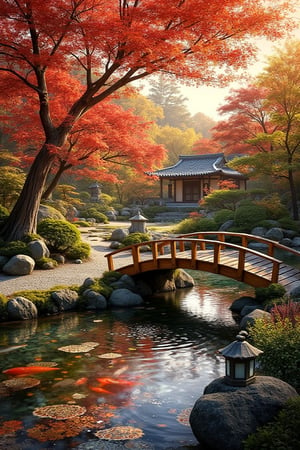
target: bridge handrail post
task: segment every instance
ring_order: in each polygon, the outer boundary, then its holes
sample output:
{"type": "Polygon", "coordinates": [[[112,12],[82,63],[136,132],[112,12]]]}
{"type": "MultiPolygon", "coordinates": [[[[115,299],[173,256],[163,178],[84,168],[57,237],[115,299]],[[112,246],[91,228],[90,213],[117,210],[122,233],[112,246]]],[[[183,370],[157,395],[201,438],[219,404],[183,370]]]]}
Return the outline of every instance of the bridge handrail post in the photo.
{"type": "Polygon", "coordinates": [[[246,253],[247,243],[246,246],[242,246],[244,247],[239,249],[238,264],[238,268],[237,270],[238,274],[238,278],[241,279],[242,279],[244,268],[245,270],[245,259],[246,253]]]}
{"type": "Polygon", "coordinates": [[[179,241],[179,250],[182,252],[186,251],[185,250],[185,242],[183,239],[179,241]]]}
{"type": "Polygon", "coordinates": [[[108,268],[109,271],[113,271],[114,270],[114,266],[113,257],[111,254],[106,255],[107,258],[108,268]]]}
{"type": "Polygon", "coordinates": [[[197,258],[197,245],[198,245],[197,241],[192,240],[194,241],[192,241],[191,250],[191,259],[192,261],[191,264],[193,268],[195,266],[195,262],[197,258]]]}
{"type": "Polygon", "coordinates": [[[176,263],[176,240],[170,240],[170,245],[171,257],[172,265],[175,265],[176,263]]]}
{"type": "Polygon", "coordinates": [[[158,242],[154,241],[152,243],[151,241],[151,246],[153,261],[154,261],[156,266],[157,266],[158,250],[158,242]]]}
{"type": "Polygon", "coordinates": [[[241,239],[241,243],[242,247],[243,247],[247,248],[248,244],[248,236],[246,235],[242,235],[241,239]]]}
{"type": "Polygon", "coordinates": [[[140,248],[138,243],[137,245],[133,245],[131,248],[133,261],[134,268],[137,272],[139,270],[140,256],[140,248]]]}
{"type": "Polygon", "coordinates": [[[202,234],[198,234],[197,238],[200,239],[201,239],[200,246],[200,250],[204,250],[202,251],[206,250],[206,243],[204,239],[204,235],[202,234]]]}
{"type": "Polygon", "coordinates": [[[215,268],[217,268],[219,264],[221,248],[222,244],[221,243],[216,241],[213,245],[214,245],[214,261],[213,263],[215,268]]]}
{"type": "Polygon", "coordinates": [[[278,261],[273,261],[273,265],[272,272],[271,281],[272,283],[276,283],[278,282],[279,274],[280,262],[278,261]]]}

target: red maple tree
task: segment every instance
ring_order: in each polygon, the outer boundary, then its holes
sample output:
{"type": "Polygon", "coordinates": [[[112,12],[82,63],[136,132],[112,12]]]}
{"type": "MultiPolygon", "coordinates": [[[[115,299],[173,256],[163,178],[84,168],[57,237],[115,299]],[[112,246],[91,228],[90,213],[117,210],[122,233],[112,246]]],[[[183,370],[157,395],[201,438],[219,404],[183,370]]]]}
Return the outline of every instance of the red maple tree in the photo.
{"type": "Polygon", "coordinates": [[[265,105],[265,100],[267,96],[267,89],[259,86],[249,85],[248,87],[232,90],[231,94],[225,99],[225,104],[217,110],[221,115],[228,116],[228,118],[218,122],[216,126],[212,129],[213,139],[216,143],[222,143],[222,149],[227,154],[254,154],[258,152],[267,152],[272,150],[272,146],[271,142],[261,141],[252,142],[258,133],[273,133],[277,127],[270,121],[270,113],[265,105]]]}
{"type": "Polygon", "coordinates": [[[40,121],[43,131],[43,141],[33,161],[18,201],[1,231],[2,236],[8,240],[22,238],[25,233],[35,232],[37,213],[47,177],[73,129],[91,109],[128,84],[159,71],[184,79],[197,80],[202,83],[225,81],[253,55],[254,43],[250,38],[257,36],[278,37],[290,26],[289,9],[294,2],[257,0],[219,0],[214,1],[192,0],[165,0],[161,2],[150,0],[49,0],[41,4],[40,0],[0,0],[0,58],[1,88],[5,95],[22,96],[26,115],[28,98],[35,97],[40,121]],[[51,90],[48,78],[51,70],[56,72],[56,85],[65,85],[65,90],[58,96],[51,90]],[[65,83],[65,73],[72,74],[72,83],[65,83]]]}

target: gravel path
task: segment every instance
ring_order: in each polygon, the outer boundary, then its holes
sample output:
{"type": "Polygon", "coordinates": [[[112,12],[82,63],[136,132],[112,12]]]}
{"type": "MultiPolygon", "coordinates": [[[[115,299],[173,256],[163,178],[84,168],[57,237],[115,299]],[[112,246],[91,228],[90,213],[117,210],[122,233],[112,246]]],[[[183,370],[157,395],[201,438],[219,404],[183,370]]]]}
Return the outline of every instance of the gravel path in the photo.
{"type": "MultiPolygon", "coordinates": [[[[0,294],[9,295],[15,292],[23,290],[41,290],[61,285],[81,285],[87,277],[91,277],[100,278],[104,271],[108,270],[107,261],[104,255],[112,251],[109,247],[110,242],[103,239],[103,228],[105,233],[105,227],[102,227],[102,233],[89,234],[86,230],[82,236],[83,240],[89,242],[92,248],[91,256],[89,261],[79,264],[69,263],[59,266],[52,270],[34,270],[31,275],[23,276],[10,276],[0,273],[0,294]]],[[[131,223],[122,222],[119,227],[117,223],[114,223],[114,228],[128,228],[131,223]]],[[[107,227],[106,235],[111,234],[111,225],[107,227]]]]}

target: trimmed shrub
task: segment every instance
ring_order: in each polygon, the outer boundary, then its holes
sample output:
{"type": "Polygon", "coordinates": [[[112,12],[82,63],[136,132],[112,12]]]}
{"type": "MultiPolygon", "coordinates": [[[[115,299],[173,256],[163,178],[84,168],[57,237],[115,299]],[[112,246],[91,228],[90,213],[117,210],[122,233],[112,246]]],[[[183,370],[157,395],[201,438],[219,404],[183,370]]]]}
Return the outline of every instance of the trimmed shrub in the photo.
{"type": "Polygon", "coordinates": [[[268,450],[272,450],[276,449],[281,450],[296,450],[299,446],[300,413],[300,396],[287,401],[286,405],[275,418],[275,419],[264,426],[259,428],[256,433],[249,435],[244,444],[244,450],[256,450],[261,449],[268,450]]]}
{"type": "Polygon", "coordinates": [[[79,242],[66,251],[65,255],[67,258],[72,260],[81,259],[83,260],[88,258],[90,256],[91,248],[89,244],[85,242],[79,242]]]}
{"type": "Polygon", "coordinates": [[[44,239],[48,247],[51,252],[64,252],[76,244],[80,242],[81,235],[79,231],[76,226],[66,221],[61,220],[49,219],[45,219],[38,224],[38,232],[44,239]]]}
{"type": "Polygon", "coordinates": [[[22,241],[10,241],[12,242],[4,243],[5,244],[0,247],[0,253],[1,255],[9,257],[9,258],[19,254],[21,254],[30,256],[30,252],[29,251],[26,243],[22,241]]]}
{"type": "Polygon", "coordinates": [[[289,217],[283,217],[279,219],[278,220],[278,221],[281,227],[285,229],[289,229],[294,231],[298,233],[300,233],[300,223],[293,220],[289,217]]]}
{"type": "Polygon", "coordinates": [[[146,242],[150,240],[151,239],[150,235],[146,233],[141,233],[137,232],[135,233],[131,233],[126,236],[122,242],[122,246],[127,246],[140,243],[146,242]]]}
{"type": "Polygon", "coordinates": [[[286,293],[286,290],[281,284],[273,283],[266,287],[255,288],[255,297],[257,301],[264,304],[268,304],[271,302],[275,300],[282,299],[286,293]]]}
{"type": "Polygon", "coordinates": [[[229,209],[235,211],[240,202],[244,199],[248,197],[248,192],[242,190],[236,189],[237,190],[229,189],[222,190],[216,190],[211,193],[201,200],[201,206],[210,211],[217,211],[221,209],[229,209]]]}
{"type": "Polygon", "coordinates": [[[220,226],[224,223],[229,220],[233,220],[234,218],[234,213],[232,210],[226,209],[222,209],[215,213],[213,218],[217,225],[220,226]]]}
{"type": "Polygon", "coordinates": [[[179,223],[176,227],[175,232],[184,234],[191,233],[199,231],[214,231],[218,229],[218,227],[216,223],[213,219],[205,218],[187,218],[189,219],[185,219],[179,223]]]}
{"type": "Polygon", "coordinates": [[[91,218],[95,219],[97,223],[107,223],[109,222],[107,217],[103,212],[99,211],[99,209],[95,207],[90,207],[85,210],[81,210],[79,214],[80,214],[80,217],[87,218],[85,219],[91,218]]]}
{"type": "Polygon", "coordinates": [[[246,232],[250,232],[257,224],[267,218],[267,214],[266,209],[262,206],[256,205],[252,203],[248,203],[250,204],[246,204],[239,206],[235,212],[234,220],[236,226],[246,232]]]}

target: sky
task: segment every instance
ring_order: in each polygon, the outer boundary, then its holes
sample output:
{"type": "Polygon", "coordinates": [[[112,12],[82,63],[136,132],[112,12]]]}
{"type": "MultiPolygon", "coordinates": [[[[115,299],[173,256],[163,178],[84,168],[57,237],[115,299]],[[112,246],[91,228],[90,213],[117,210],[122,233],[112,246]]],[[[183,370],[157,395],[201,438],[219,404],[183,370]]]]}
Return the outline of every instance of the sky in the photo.
{"type": "MultiPolygon", "coordinates": [[[[229,94],[231,89],[235,89],[247,85],[242,78],[241,81],[237,81],[224,88],[217,88],[206,86],[196,88],[180,85],[182,93],[188,99],[186,105],[192,115],[200,112],[217,121],[221,119],[220,115],[218,113],[218,108],[226,103],[225,99],[229,94]]],[[[257,43],[258,51],[256,61],[248,66],[247,72],[251,77],[255,77],[261,73],[268,62],[268,57],[276,53],[276,48],[283,48],[287,39],[300,39],[300,26],[291,33],[290,38],[287,38],[272,42],[265,40],[261,40],[257,43]]],[[[300,22],[300,5],[295,17],[299,24],[300,22]]]]}
{"type": "MultiPolygon", "coordinates": [[[[201,112],[214,120],[220,120],[220,116],[218,113],[218,108],[226,103],[225,99],[229,94],[231,89],[235,89],[247,85],[244,77],[240,81],[236,81],[231,83],[225,88],[205,86],[199,87],[193,87],[181,85],[180,87],[182,93],[187,99],[186,105],[192,115],[196,114],[197,112],[201,112]]],[[[249,75],[254,77],[261,73],[264,67],[267,63],[268,56],[275,52],[275,48],[285,44],[283,43],[270,43],[265,41],[258,44],[260,49],[257,56],[257,61],[249,65],[247,71],[249,75]]]]}
{"type": "MultiPolygon", "coordinates": [[[[240,81],[236,81],[223,88],[206,86],[198,87],[185,86],[182,84],[177,85],[181,90],[182,95],[187,98],[186,105],[189,111],[193,115],[200,112],[216,121],[223,119],[218,113],[217,109],[226,103],[225,99],[230,93],[230,89],[237,89],[240,87],[247,86],[247,83],[243,77],[241,77],[240,81]]],[[[248,64],[247,73],[252,77],[256,77],[261,73],[268,62],[268,57],[276,53],[276,48],[283,48],[287,39],[296,39],[300,40],[300,26],[291,32],[289,38],[286,38],[271,42],[266,39],[262,39],[257,42],[258,50],[256,60],[248,64]]],[[[294,18],[300,25],[300,5],[296,10],[294,18]]],[[[144,84],[144,95],[147,95],[149,86],[150,79],[144,84]]]]}

